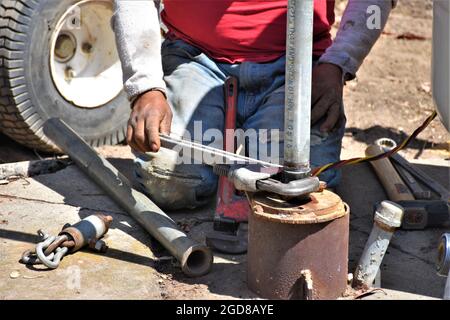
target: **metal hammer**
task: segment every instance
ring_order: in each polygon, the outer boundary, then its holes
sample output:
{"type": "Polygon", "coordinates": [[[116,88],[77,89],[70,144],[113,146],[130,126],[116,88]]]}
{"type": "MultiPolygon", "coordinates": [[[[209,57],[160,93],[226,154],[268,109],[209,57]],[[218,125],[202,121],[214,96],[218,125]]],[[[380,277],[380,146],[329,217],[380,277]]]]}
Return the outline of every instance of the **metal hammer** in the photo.
{"type": "MultiPolygon", "coordinates": [[[[450,221],[450,209],[447,201],[443,200],[416,200],[412,193],[403,181],[388,158],[377,160],[371,163],[390,200],[398,203],[405,208],[401,229],[410,230],[420,230],[429,227],[438,227],[443,226],[450,221]]],[[[384,149],[377,145],[370,145],[366,150],[366,156],[374,156],[383,153],[384,149]]]]}

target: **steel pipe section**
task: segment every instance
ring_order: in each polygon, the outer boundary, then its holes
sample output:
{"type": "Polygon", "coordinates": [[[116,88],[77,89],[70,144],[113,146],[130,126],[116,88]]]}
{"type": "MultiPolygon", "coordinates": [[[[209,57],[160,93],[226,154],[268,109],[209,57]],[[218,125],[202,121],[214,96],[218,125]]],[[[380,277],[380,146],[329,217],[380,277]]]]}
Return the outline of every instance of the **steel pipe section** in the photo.
{"type": "Polygon", "coordinates": [[[174,221],[168,216],[147,197],[142,193],[132,188],[130,182],[109,162],[98,154],[76,133],[60,119],[53,118],[46,121],[44,125],[44,133],[60,148],[91,178],[113,199],[125,210],[147,231],[163,245],[180,263],[182,270],[186,275],[194,277],[203,275],[209,272],[212,266],[213,258],[211,251],[207,246],[195,242],[179,229],[174,221]]]}
{"type": "Polygon", "coordinates": [[[442,276],[446,276],[447,278],[446,285],[444,291],[444,295],[443,299],[450,300],[450,233],[446,233],[442,235],[438,248],[438,259],[437,266],[438,274],[442,276]]]}
{"type": "Polygon", "coordinates": [[[388,247],[393,234],[398,227],[400,227],[404,211],[402,207],[395,203],[390,201],[383,201],[376,207],[375,211],[374,224],[354,274],[353,287],[358,288],[370,288],[372,285],[379,271],[381,263],[383,259],[388,247]]]}
{"type": "Polygon", "coordinates": [[[284,145],[284,167],[285,179],[289,181],[304,178],[310,173],[310,141],[311,109],[312,67],[313,37],[314,0],[289,0],[287,14],[286,68],[285,91],[285,122],[284,145]]]}

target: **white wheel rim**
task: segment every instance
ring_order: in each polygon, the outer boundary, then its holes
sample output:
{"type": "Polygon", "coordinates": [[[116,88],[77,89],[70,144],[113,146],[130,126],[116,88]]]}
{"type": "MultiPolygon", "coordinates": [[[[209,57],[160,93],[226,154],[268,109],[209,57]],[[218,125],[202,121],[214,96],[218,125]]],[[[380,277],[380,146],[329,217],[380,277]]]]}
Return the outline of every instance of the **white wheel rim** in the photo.
{"type": "Polygon", "coordinates": [[[83,0],[70,7],[63,15],[56,25],[55,32],[51,39],[50,56],[51,75],[57,89],[62,96],[76,107],[87,108],[95,108],[106,104],[119,95],[123,88],[121,67],[115,43],[114,35],[110,22],[113,12],[111,0],[83,0]]]}

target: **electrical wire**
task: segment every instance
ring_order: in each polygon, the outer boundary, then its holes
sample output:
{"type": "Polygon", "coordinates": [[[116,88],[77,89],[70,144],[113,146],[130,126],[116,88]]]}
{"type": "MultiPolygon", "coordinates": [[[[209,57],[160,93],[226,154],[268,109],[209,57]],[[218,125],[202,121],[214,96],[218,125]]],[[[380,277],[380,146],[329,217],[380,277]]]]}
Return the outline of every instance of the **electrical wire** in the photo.
{"type": "Polygon", "coordinates": [[[390,150],[375,156],[353,158],[332,163],[327,164],[323,166],[313,169],[312,176],[317,176],[326,171],[332,169],[339,169],[345,166],[350,165],[368,162],[379,160],[390,156],[394,154],[403,149],[425,129],[435,118],[437,116],[437,112],[433,110],[433,113],[407,138],[400,144],[394,148],[390,150]]]}

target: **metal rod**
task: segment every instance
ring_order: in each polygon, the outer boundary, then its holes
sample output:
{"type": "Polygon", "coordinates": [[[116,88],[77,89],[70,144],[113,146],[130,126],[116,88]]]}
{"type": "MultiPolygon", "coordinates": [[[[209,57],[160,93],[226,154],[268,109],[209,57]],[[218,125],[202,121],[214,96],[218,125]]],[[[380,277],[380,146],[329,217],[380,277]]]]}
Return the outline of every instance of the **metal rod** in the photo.
{"type": "Polygon", "coordinates": [[[284,170],[286,179],[290,180],[304,178],[310,173],[310,135],[311,113],[311,92],[312,70],[314,4],[314,0],[288,0],[287,21],[286,62],[285,97],[285,123],[284,146],[284,170]]]}
{"type": "Polygon", "coordinates": [[[209,248],[202,244],[196,243],[178,228],[175,222],[158,207],[144,194],[132,188],[130,182],[109,162],[94,151],[85,141],[60,119],[52,118],[44,123],[44,133],[60,148],[69,155],[72,160],[110,196],[124,209],[147,231],[163,245],[180,263],[183,272],[189,276],[198,276],[206,274],[211,268],[213,261],[213,257],[209,248]]]}
{"type": "Polygon", "coordinates": [[[192,157],[200,163],[212,166],[219,164],[258,164],[265,167],[272,168],[280,168],[283,166],[272,163],[247,157],[215,148],[203,145],[202,144],[176,137],[163,134],[160,135],[161,146],[167,149],[176,150],[184,152],[188,152],[189,157],[192,157]]]}
{"type": "Polygon", "coordinates": [[[383,201],[376,207],[374,220],[374,224],[354,274],[353,287],[358,288],[368,288],[372,286],[376,277],[385,254],[393,234],[396,228],[400,227],[404,211],[402,207],[390,201],[383,201]]]}

